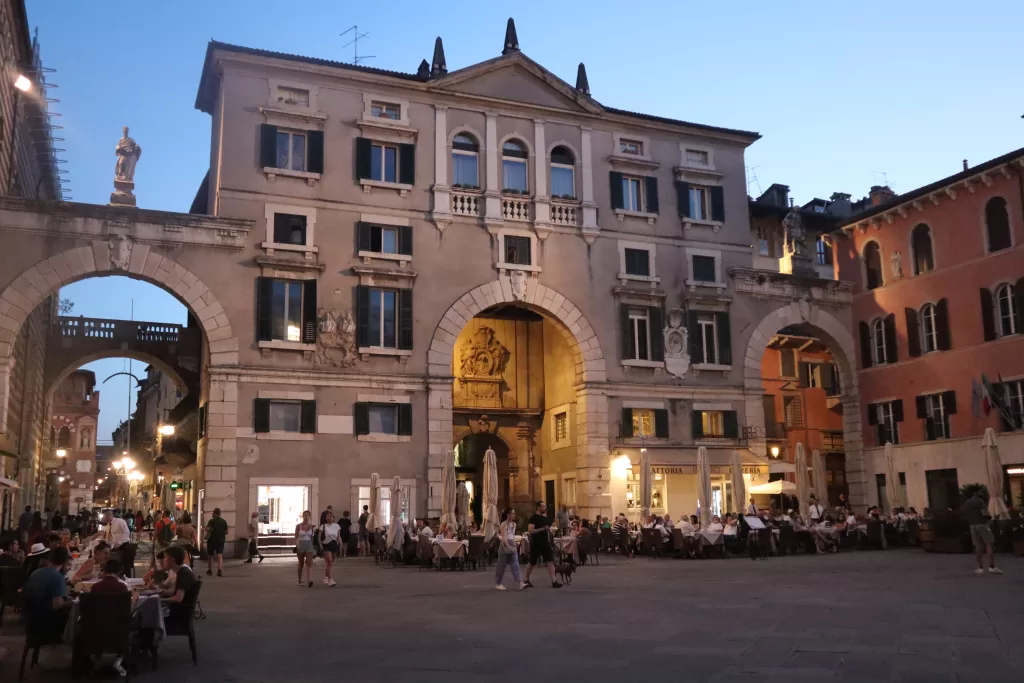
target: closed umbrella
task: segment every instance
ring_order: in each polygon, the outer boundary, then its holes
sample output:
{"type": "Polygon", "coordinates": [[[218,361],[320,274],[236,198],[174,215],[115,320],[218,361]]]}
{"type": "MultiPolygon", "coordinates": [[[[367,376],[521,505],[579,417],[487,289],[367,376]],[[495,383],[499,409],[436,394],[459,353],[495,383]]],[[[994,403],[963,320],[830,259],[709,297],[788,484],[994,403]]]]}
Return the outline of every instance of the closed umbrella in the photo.
{"type": "Polygon", "coordinates": [[[400,552],[403,548],[405,538],[404,529],[401,518],[402,504],[403,506],[401,483],[399,476],[395,476],[393,480],[390,496],[390,510],[391,512],[388,533],[387,543],[389,548],[393,548],[400,552]]]}
{"type": "Polygon", "coordinates": [[[731,470],[731,478],[734,510],[739,513],[744,512],[746,496],[745,487],[742,470],[742,464],[739,452],[734,450],[732,455],[731,470]]]}
{"type": "Polygon", "coordinates": [[[818,500],[818,502],[824,509],[828,509],[828,496],[826,480],[824,457],[818,449],[812,450],[812,476],[814,492],[818,500]]]}
{"type": "Polygon", "coordinates": [[[795,471],[798,503],[799,509],[798,511],[801,515],[806,517],[809,503],[808,498],[808,483],[807,476],[808,472],[805,449],[803,444],[799,441],[796,446],[795,467],[795,471]]]}
{"type": "Polygon", "coordinates": [[[456,489],[454,455],[454,450],[449,450],[445,455],[442,473],[442,492],[440,524],[441,528],[455,528],[456,524],[455,512],[456,504],[456,489]]]}
{"type": "Polygon", "coordinates": [[[470,498],[468,489],[465,482],[459,482],[457,490],[457,503],[456,507],[457,521],[459,532],[467,532],[469,525],[469,506],[470,498]]]}
{"type": "Polygon", "coordinates": [[[990,493],[989,502],[989,512],[994,516],[1004,518],[1009,515],[1003,497],[1003,485],[1004,471],[996,442],[994,430],[986,427],[983,438],[982,447],[985,459],[987,474],[987,487],[990,493]]]}
{"type": "Polygon", "coordinates": [[[710,469],[706,447],[700,446],[697,452],[698,486],[698,491],[700,511],[700,522],[702,527],[706,527],[710,523],[712,510],[711,505],[711,492],[710,469]]]}
{"type": "Polygon", "coordinates": [[[899,478],[894,459],[892,443],[886,442],[884,449],[886,464],[886,496],[890,514],[896,507],[902,507],[902,488],[900,485],[899,478]]]}
{"type": "Polygon", "coordinates": [[[367,521],[367,528],[371,533],[383,525],[384,521],[380,512],[380,479],[378,473],[375,472],[371,474],[370,483],[370,490],[369,513],[367,521]]]}
{"type": "Polygon", "coordinates": [[[640,485],[641,523],[646,522],[651,513],[651,509],[652,485],[649,458],[646,449],[641,449],[640,464],[640,485]]]}
{"type": "Polygon", "coordinates": [[[496,453],[489,447],[485,453],[484,462],[483,489],[483,522],[484,542],[488,543],[496,535],[500,519],[497,507],[498,487],[496,460],[496,453]]]}

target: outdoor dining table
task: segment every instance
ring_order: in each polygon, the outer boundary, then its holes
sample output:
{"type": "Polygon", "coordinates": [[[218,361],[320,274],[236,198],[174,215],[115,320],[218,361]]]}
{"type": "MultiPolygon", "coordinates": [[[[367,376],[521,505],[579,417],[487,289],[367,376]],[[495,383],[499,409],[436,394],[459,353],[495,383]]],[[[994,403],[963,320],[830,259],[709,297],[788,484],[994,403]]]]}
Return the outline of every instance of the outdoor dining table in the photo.
{"type": "Polygon", "coordinates": [[[700,530],[698,533],[701,538],[701,542],[702,546],[724,545],[723,532],[706,530],[700,530]]]}
{"type": "Polygon", "coordinates": [[[434,555],[435,559],[455,559],[464,557],[469,545],[468,541],[464,540],[448,539],[435,539],[433,540],[434,548],[434,555]]]}
{"type": "Polygon", "coordinates": [[[573,558],[573,561],[579,564],[578,545],[576,536],[562,536],[555,538],[555,543],[561,553],[569,555],[573,558]]]}
{"type": "MultiPolygon", "coordinates": [[[[152,635],[152,646],[158,645],[166,635],[164,618],[161,601],[158,595],[140,595],[133,606],[132,621],[132,630],[149,631],[152,635]]],[[[66,643],[73,643],[80,631],[80,601],[76,598],[71,604],[71,612],[66,625],[63,638],[66,643]]]]}
{"type": "Polygon", "coordinates": [[[529,536],[524,535],[516,535],[514,538],[520,557],[529,556],[530,546],[529,536]]]}

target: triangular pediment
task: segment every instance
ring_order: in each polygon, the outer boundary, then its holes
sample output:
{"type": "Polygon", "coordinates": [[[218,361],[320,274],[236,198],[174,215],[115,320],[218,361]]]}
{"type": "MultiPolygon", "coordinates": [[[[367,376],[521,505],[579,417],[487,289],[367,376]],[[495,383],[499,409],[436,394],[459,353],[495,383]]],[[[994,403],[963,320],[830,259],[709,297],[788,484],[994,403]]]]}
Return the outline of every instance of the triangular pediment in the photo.
{"type": "Polygon", "coordinates": [[[600,113],[601,107],[595,101],[528,58],[518,52],[452,72],[434,82],[438,90],[484,97],[580,112],[600,113]]]}

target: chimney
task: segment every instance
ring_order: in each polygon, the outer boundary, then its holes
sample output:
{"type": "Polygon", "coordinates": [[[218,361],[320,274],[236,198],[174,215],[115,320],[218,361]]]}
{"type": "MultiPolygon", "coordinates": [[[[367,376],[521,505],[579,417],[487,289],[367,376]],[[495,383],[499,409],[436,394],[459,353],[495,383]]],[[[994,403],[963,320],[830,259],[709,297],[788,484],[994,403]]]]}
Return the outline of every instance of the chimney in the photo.
{"type": "Polygon", "coordinates": [[[967,171],[969,168],[967,159],[963,159],[963,171],[967,171]]]}
{"type": "Polygon", "coordinates": [[[869,195],[872,206],[878,206],[888,202],[896,196],[894,192],[887,186],[872,186],[870,189],[869,195]]]}
{"type": "Polygon", "coordinates": [[[441,37],[437,37],[435,43],[434,52],[429,74],[430,78],[436,78],[447,74],[447,70],[443,44],[441,37]]]}
{"type": "Polygon", "coordinates": [[[429,78],[430,70],[430,66],[427,61],[423,59],[420,64],[417,70],[417,76],[425,80],[429,78]]]}

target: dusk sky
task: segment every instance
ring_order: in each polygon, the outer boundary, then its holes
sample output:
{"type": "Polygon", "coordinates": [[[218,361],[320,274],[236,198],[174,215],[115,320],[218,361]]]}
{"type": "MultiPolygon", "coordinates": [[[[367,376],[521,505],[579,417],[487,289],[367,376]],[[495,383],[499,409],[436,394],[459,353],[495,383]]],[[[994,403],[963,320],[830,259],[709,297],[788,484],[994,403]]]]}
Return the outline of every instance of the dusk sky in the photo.
{"type": "MultiPolygon", "coordinates": [[[[303,2],[292,6],[264,0],[160,3],[27,0],[30,26],[38,27],[44,65],[57,71],[49,75],[56,104],[74,201],[106,204],[112,187],[115,145],[124,124],[144,150],[135,177],[139,207],[186,212],[208,166],[210,119],[193,108],[208,39],[350,62],[354,53],[339,34],[355,24],[370,35],[358,47],[370,66],[410,72],[431,53],[435,36],[443,37],[449,71],[499,55],[507,17],[515,17],[522,52],[571,83],[580,61],[586,64],[593,97],[610,106],[708,124],[759,131],[764,137],[747,151],[748,192],[755,196],[774,182],[788,184],[798,204],[842,190],[861,198],[871,185],[887,183],[900,193],[959,171],[965,158],[973,165],[1024,145],[1024,97],[1019,50],[1024,3],[984,0],[967,5],[950,1],[829,3],[782,0],[772,3],[651,2],[629,6],[608,2],[517,2],[377,3],[303,2]]],[[[136,319],[184,323],[184,307],[155,287],[122,278],[86,281],[64,289],[82,315],[128,319],[133,297],[136,319]]],[[[103,384],[99,438],[104,439],[126,412],[124,377],[103,384]]],[[[123,368],[121,359],[91,363],[99,381],[123,368]]]]}

